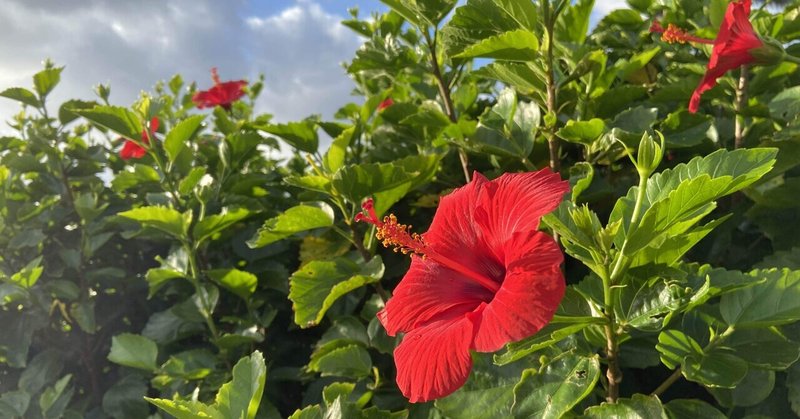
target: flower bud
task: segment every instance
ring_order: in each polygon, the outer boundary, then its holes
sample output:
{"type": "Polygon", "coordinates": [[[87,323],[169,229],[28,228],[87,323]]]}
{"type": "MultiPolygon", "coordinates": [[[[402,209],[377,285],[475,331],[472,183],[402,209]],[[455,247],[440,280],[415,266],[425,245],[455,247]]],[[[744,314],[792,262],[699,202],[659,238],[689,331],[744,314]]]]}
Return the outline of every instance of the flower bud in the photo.
{"type": "Polygon", "coordinates": [[[760,37],[762,45],[758,47],[749,49],[748,52],[754,59],[756,63],[764,65],[771,65],[778,64],[783,61],[786,56],[786,53],[781,43],[774,39],[767,37],[760,37]]]}
{"type": "Polygon", "coordinates": [[[656,133],[660,138],[660,144],[656,143],[650,133],[645,132],[642,137],[639,144],[636,165],[638,171],[640,176],[647,177],[658,167],[663,157],[664,143],[664,137],[660,132],[656,131],[656,133]]]}

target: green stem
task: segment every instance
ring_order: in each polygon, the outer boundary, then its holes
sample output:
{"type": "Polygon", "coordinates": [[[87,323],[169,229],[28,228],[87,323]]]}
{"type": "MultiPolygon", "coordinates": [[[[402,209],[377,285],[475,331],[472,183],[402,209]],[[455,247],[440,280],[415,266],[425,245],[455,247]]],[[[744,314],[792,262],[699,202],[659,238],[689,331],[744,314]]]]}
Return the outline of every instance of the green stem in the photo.
{"type": "MultiPolygon", "coordinates": [[[[626,238],[617,255],[611,274],[603,278],[605,314],[608,320],[604,329],[606,337],[607,380],[608,384],[606,400],[610,403],[616,403],[619,396],[619,386],[622,380],[622,375],[618,359],[618,333],[614,310],[614,296],[612,292],[612,287],[617,284],[627,271],[628,261],[625,252],[628,242],[626,238]]],[[[639,173],[639,182],[637,196],[628,230],[627,238],[637,228],[641,213],[642,204],[646,196],[648,175],[644,173],[639,173]]]]}
{"type": "Polygon", "coordinates": [[[187,252],[189,261],[189,278],[193,285],[202,305],[202,314],[207,325],[212,335],[213,341],[216,343],[219,338],[219,332],[213,320],[212,309],[208,300],[206,293],[201,284],[197,262],[195,246],[190,242],[184,242],[184,250],[187,252]]]}
{"type": "Polygon", "coordinates": [[[798,57],[788,54],[787,54],[783,56],[784,61],[788,61],[793,63],[800,64],[800,57],[798,57]]]}
{"type": "MultiPolygon", "coordinates": [[[[437,55],[437,32],[434,28],[433,38],[428,34],[426,30],[422,31],[428,45],[430,53],[432,70],[433,75],[437,83],[438,90],[444,104],[446,114],[452,123],[457,123],[458,119],[455,110],[450,93],[449,84],[445,82],[443,75],[442,75],[437,55]]],[[[458,149],[459,157],[466,182],[469,183],[471,179],[469,171],[469,162],[468,157],[464,149],[460,147],[458,149]]]]}
{"type": "MultiPolygon", "coordinates": [[[[548,115],[556,115],[556,95],[557,95],[554,71],[554,58],[553,54],[554,30],[554,24],[555,18],[551,18],[547,24],[546,32],[547,38],[546,63],[546,102],[548,115]]],[[[555,134],[555,124],[547,129],[547,137],[549,152],[549,164],[552,171],[556,173],[560,172],[560,163],[559,150],[560,146],[559,141],[555,134]]],[[[548,15],[549,13],[549,4],[548,7],[548,15]]]]}
{"type": "Polygon", "coordinates": [[[734,145],[734,149],[742,148],[744,139],[745,123],[744,116],[742,112],[747,102],[747,92],[749,68],[748,64],[740,66],[740,76],[735,91],[736,94],[734,104],[735,116],[734,145]]]}

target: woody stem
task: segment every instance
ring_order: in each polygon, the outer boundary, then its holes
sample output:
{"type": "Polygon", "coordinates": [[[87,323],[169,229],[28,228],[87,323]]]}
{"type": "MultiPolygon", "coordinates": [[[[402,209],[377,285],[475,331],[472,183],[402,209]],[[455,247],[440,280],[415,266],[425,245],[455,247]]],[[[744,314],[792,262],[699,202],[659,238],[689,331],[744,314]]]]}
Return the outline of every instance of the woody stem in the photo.
{"type": "MultiPolygon", "coordinates": [[[[456,123],[458,120],[453,102],[450,93],[449,84],[445,82],[443,75],[442,75],[437,55],[437,32],[434,28],[433,38],[425,30],[423,33],[428,44],[431,58],[432,73],[436,81],[438,90],[443,102],[446,114],[452,123],[456,123]]],[[[470,183],[469,162],[468,157],[464,149],[460,147],[458,149],[459,157],[466,182],[470,183]]]]}
{"type": "Polygon", "coordinates": [[[742,148],[744,139],[744,124],[745,126],[744,116],[742,112],[748,100],[747,93],[749,66],[744,64],[740,69],[740,75],[736,89],[736,96],[734,104],[735,118],[734,148],[737,149],[742,148]]]}

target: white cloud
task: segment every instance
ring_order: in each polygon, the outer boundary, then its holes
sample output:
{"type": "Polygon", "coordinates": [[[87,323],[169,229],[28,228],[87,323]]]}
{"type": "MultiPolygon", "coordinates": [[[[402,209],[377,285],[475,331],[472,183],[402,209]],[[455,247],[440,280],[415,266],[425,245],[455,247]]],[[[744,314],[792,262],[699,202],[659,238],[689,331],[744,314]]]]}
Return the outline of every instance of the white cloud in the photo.
{"type": "MultiPolygon", "coordinates": [[[[266,87],[257,105],[259,110],[273,113],[279,121],[295,120],[316,112],[330,117],[337,107],[346,102],[351,85],[338,63],[351,57],[361,42],[338,22],[343,18],[327,13],[314,1],[300,0],[271,15],[245,17],[246,0],[220,2],[213,0],[146,0],[134,2],[93,0],[78,2],[64,2],[60,0],[6,0],[0,11],[0,27],[4,28],[0,46],[0,90],[14,86],[30,88],[32,75],[41,69],[42,60],[49,57],[58,65],[66,65],[61,82],[49,101],[53,106],[69,98],[93,99],[92,86],[97,83],[110,83],[112,88],[111,102],[128,106],[142,90],[149,90],[156,81],[168,79],[175,73],[181,73],[187,81],[196,80],[200,88],[211,86],[209,68],[217,66],[223,79],[255,78],[260,73],[266,73],[266,87]]],[[[6,121],[19,109],[17,103],[0,98],[0,119],[6,121]]]]}

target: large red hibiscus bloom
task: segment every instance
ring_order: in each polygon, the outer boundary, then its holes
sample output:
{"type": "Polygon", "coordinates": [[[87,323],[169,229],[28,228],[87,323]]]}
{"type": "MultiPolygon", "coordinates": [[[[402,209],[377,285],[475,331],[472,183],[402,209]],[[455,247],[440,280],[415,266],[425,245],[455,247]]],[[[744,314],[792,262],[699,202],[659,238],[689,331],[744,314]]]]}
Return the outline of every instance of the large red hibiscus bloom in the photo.
{"type": "Polygon", "coordinates": [[[471,183],[456,190],[442,199],[428,231],[422,235],[408,233],[409,227],[398,223],[393,215],[378,219],[370,199],[364,205],[364,212],[357,217],[357,221],[367,221],[377,226],[377,235],[384,243],[406,253],[413,253],[410,269],[395,290],[393,296],[378,316],[390,336],[405,331],[405,337],[394,353],[397,370],[397,382],[402,393],[413,402],[422,402],[446,396],[462,386],[468,377],[472,366],[470,351],[495,352],[507,343],[533,335],[550,321],[564,294],[565,283],[560,267],[564,256],[553,238],[537,230],[541,217],[558,206],[569,185],[556,174],[545,169],[535,172],[503,175],[491,182],[476,172],[471,183]]]}
{"type": "Polygon", "coordinates": [[[728,6],[716,39],[712,40],[696,37],[688,34],[671,24],[665,29],[656,22],[651,26],[651,32],[662,33],[662,39],[668,42],[693,42],[713,45],[712,53],[704,76],[690,99],[689,111],[693,113],[698,111],[701,95],[716,85],[716,81],[728,71],[749,63],[762,64],[768,64],[780,61],[785,55],[781,46],[771,42],[766,42],[759,37],[749,20],[751,5],[751,0],[732,1],[728,6]]]}
{"type": "MultiPolygon", "coordinates": [[[[123,160],[127,160],[133,158],[137,159],[143,157],[146,153],[146,149],[140,144],[130,140],[126,140],[120,152],[120,156],[123,160]]],[[[153,133],[157,131],[159,127],[159,120],[157,117],[153,117],[150,122],[149,128],[145,128],[141,135],[141,144],[149,145],[150,141],[149,140],[153,133]]]]}
{"type": "Polygon", "coordinates": [[[220,106],[227,110],[231,109],[231,104],[242,97],[245,93],[244,88],[248,84],[244,80],[221,82],[216,68],[212,68],[211,72],[214,83],[213,87],[207,90],[198,92],[191,98],[199,109],[216,107],[220,106]]]}

